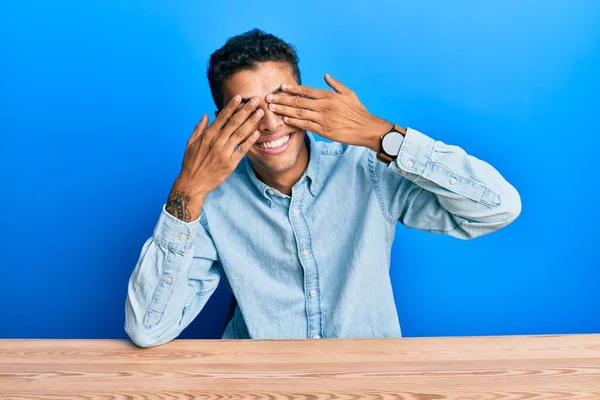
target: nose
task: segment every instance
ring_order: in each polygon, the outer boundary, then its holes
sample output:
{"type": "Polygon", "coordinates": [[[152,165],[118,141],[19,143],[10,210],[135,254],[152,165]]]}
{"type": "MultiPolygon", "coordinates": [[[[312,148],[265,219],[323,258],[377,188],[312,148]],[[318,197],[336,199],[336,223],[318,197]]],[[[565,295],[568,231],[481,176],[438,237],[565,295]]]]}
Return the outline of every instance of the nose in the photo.
{"type": "Polygon", "coordinates": [[[268,103],[264,103],[260,108],[264,111],[264,115],[261,121],[258,126],[258,131],[274,134],[284,126],[283,116],[282,116],[271,111],[268,107],[268,103]]]}

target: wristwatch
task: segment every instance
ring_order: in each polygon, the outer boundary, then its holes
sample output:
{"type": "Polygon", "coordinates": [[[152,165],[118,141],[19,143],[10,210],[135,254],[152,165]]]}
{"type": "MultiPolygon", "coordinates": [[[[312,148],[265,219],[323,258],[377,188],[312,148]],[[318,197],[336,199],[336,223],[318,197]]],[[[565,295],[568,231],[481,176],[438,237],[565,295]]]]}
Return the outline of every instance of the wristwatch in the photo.
{"type": "Polygon", "coordinates": [[[380,150],[377,154],[377,159],[387,164],[388,164],[396,159],[406,134],[406,130],[396,125],[393,125],[392,129],[388,132],[383,135],[380,140],[380,150]]]}

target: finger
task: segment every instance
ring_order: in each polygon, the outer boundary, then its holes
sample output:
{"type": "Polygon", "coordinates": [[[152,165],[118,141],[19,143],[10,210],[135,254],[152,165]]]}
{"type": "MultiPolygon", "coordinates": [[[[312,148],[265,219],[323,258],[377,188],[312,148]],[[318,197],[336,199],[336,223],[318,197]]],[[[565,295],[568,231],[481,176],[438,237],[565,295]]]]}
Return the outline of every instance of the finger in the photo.
{"type": "Polygon", "coordinates": [[[260,136],[260,132],[256,129],[244,142],[240,144],[236,150],[232,154],[231,159],[236,165],[240,162],[244,155],[248,153],[248,152],[256,142],[260,136]]]}
{"type": "Polygon", "coordinates": [[[282,115],[304,120],[308,120],[313,121],[319,123],[322,121],[322,114],[318,112],[301,108],[296,108],[282,105],[270,104],[268,108],[272,111],[282,115]]]}
{"type": "Polygon", "coordinates": [[[340,82],[333,78],[328,74],[325,74],[325,80],[328,85],[334,89],[337,93],[342,94],[349,94],[353,92],[347,87],[340,82]]]}
{"type": "Polygon", "coordinates": [[[233,114],[229,119],[226,124],[222,129],[220,136],[217,141],[217,144],[223,146],[229,139],[232,134],[248,119],[259,103],[258,98],[254,97],[240,109],[233,114]]]}
{"type": "Polygon", "coordinates": [[[236,146],[237,146],[253,133],[262,119],[264,115],[264,111],[262,109],[258,109],[245,121],[243,125],[238,128],[230,137],[228,141],[225,144],[229,151],[233,152],[236,146]]]}
{"type": "Polygon", "coordinates": [[[212,125],[219,130],[228,122],[230,118],[235,112],[241,102],[242,99],[240,95],[235,95],[228,103],[218,114],[212,125]]]}
{"type": "Polygon", "coordinates": [[[266,98],[267,102],[270,103],[286,105],[294,107],[303,108],[313,110],[320,110],[322,107],[321,101],[317,100],[310,99],[297,95],[293,96],[288,94],[281,95],[277,94],[269,94],[266,98]]]}
{"type": "Polygon", "coordinates": [[[295,85],[286,84],[282,84],[281,88],[284,92],[294,94],[301,95],[299,96],[315,99],[320,99],[327,98],[331,93],[330,91],[318,89],[311,88],[307,86],[295,85]]]}
{"type": "Polygon", "coordinates": [[[314,132],[321,135],[323,132],[323,126],[318,123],[308,120],[298,119],[287,116],[283,118],[285,123],[292,126],[305,130],[309,131],[314,132]]]}
{"type": "Polygon", "coordinates": [[[196,125],[192,134],[188,141],[187,145],[188,147],[192,143],[203,133],[206,128],[208,124],[208,117],[205,113],[197,125],[196,125]]]}

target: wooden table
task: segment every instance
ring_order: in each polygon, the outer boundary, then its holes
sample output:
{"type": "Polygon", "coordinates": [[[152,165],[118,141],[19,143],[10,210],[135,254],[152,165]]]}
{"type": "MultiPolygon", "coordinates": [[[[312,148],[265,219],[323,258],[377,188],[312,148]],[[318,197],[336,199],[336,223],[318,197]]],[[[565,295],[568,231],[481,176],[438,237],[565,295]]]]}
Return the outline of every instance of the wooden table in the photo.
{"type": "Polygon", "coordinates": [[[406,399],[417,400],[450,399],[519,399],[523,400],[558,399],[600,399],[600,335],[554,335],[550,336],[526,336],[415,338],[365,340],[305,340],[301,341],[217,340],[176,340],[160,347],[141,349],[124,340],[0,340],[0,399],[166,399],[187,398],[221,399],[225,398],[248,399],[298,398],[305,399],[406,399]]]}

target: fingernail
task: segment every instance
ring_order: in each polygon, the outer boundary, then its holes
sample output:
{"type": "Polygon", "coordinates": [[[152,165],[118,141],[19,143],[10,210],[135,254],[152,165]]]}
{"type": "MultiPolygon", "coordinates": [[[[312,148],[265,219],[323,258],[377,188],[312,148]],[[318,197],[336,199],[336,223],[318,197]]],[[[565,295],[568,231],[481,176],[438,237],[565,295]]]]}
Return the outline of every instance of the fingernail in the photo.
{"type": "Polygon", "coordinates": [[[281,88],[284,90],[287,89],[287,84],[282,84],[281,88]]]}
{"type": "Polygon", "coordinates": [[[264,111],[261,109],[260,109],[256,111],[256,115],[260,117],[261,116],[263,115],[264,111]]]}
{"type": "Polygon", "coordinates": [[[287,116],[282,119],[286,122],[290,121],[289,120],[289,116],[288,118],[287,116]]]}
{"type": "Polygon", "coordinates": [[[252,98],[250,102],[252,106],[253,105],[257,105],[259,101],[258,100],[257,98],[252,98]]]}
{"type": "Polygon", "coordinates": [[[272,94],[268,94],[266,98],[266,100],[270,102],[271,100],[272,102],[273,96],[272,94]]]}
{"type": "Polygon", "coordinates": [[[274,104],[269,104],[269,109],[274,110],[276,109],[276,105],[274,104]]]}
{"type": "Polygon", "coordinates": [[[241,101],[241,96],[239,95],[235,95],[233,99],[237,102],[237,101],[241,101]]]}

